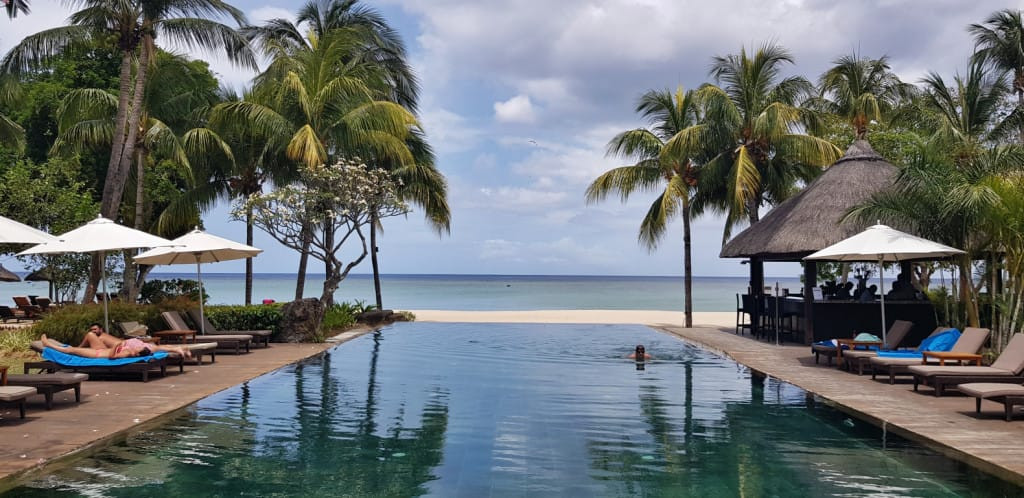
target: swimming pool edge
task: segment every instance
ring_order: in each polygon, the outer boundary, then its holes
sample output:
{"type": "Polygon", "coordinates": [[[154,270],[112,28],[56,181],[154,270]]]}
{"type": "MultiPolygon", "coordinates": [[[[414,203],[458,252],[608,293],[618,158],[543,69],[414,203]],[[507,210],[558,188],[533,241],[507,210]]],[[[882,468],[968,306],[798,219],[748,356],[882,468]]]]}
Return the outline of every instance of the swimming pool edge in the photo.
{"type": "MultiPolygon", "coordinates": [[[[793,348],[789,346],[780,346],[744,338],[737,344],[733,331],[722,328],[692,328],[658,325],[647,325],[652,328],[676,337],[688,343],[727,358],[747,368],[756,376],[771,377],[793,385],[819,398],[829,405],[851,416],[921,445],[948,457],[1003,480],[1024,487],[1024,473],[992,458],[976,454],[949,441],[944,441],[917,428],[911,427],[886,414],[882,408],[859,407],[824,389],[819,389],[804,378],[782,368],[773,368],[772,361],[753,364],[748,355],[779,348],[793,348]]],[[[828,372],[837,372],[844,376],[843,382],[866,379],[833,369],[828,372]]],[[[806,346],[795,346],[801,351],[808,351],[806,346]]],[[[957,412],[956,416],[965,416],[957,412]]],[[[1008,462],[1014,459],[1006,458],[1008,462]]]]}

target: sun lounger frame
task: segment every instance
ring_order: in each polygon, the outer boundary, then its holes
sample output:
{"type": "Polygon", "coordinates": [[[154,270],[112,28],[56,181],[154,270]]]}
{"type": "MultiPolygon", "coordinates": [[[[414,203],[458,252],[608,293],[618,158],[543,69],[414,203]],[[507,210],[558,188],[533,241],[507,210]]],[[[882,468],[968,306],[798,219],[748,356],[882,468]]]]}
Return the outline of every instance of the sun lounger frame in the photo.
{"type": "MultiPolygon", "coordinates": [[[[115,366],[69,366],[46,360],[28,362],[24,362],[24,372],[29,374],[32,369],[36,369],[42,372],[53,373],[60,371],[69,371],[90,374],[116,374],[135,373],[140,374],[143,382],[148,382],[150,372],[159,369],[161,376],[166,376],[167,366],[172,357],[168,357],[115,366]]],[[[177,362],[180,372],[184,372],[184,358],[177,355],[177,362]]]]}

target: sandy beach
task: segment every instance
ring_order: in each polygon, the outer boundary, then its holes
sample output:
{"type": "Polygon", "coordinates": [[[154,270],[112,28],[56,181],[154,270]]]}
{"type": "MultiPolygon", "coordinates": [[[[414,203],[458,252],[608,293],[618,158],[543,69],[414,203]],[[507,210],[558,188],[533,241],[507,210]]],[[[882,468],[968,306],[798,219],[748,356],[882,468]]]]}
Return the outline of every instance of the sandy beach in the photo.
{"type": "MultiPolygon", "coordinates": [[[[684,312],[648,310],[540,310],[518,311],[465,311],[443,310],[410,310],[419,322],[458,322],[481,323],[588,323],[611,324],[640,324],[658,327],[673,326],[682,326],[684,319],[684,312]]],[[[693,312],[693,327],[733,328],[735,324],[736,312],[693,312]]]]}

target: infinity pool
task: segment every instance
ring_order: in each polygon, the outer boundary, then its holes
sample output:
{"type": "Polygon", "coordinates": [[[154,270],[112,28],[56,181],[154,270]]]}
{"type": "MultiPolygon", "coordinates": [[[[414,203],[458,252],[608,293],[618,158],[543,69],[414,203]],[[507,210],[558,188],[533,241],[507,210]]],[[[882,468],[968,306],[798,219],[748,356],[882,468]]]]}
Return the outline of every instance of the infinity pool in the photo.
{"type": "Polygon", "coordinates": [[[742,366],[642,326],[411,323],[397,325],[343,344],[320,357],[264,376],[201,401],[164,426],[139,433],[69,467],[10,491],[9,496],[604,496],[1022,496],[1024,491],[807,400],[804,390],[774,380],[758,386],[742,366]],[[655,357],[641,369],[625,357],[640,342],[655,357]]]}

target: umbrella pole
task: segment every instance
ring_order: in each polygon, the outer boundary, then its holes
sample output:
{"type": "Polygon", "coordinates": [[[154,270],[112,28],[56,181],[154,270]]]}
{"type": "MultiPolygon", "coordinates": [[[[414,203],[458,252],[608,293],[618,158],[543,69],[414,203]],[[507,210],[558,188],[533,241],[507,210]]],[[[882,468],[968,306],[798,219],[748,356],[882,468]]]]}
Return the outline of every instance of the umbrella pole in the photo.
{"type": "Polygon", "coordinates": [[[201,273],[201,264],[199,258],[200,258],[199,254],[196,254],[197,278],[198,279],[199,293],[200,327],[201,335],[205,335],[205,321],[206,323],[204,312],[204,294],[201,273]]]}
{"type": "Polygon", "coordinates": [[[879,288],[881,308],[881,321],[882,331],[883,347],[886,343],[886,328],[885,305],[884,276],[883,260],[879,258],[879,266],[880,288],[879,288]]]}
{"type": "Polygon", "coordinates": [[[105,259],[106,255],[105,251],[100,251],[101,269],[102,281],[104,312],[104,332],[109,333],[109,319],[108,312],[109,300],[110,298],[107,290],[107,286],[105,268],[105,259]]]}

